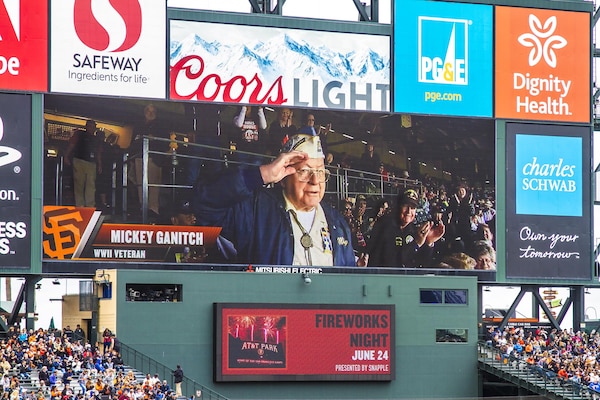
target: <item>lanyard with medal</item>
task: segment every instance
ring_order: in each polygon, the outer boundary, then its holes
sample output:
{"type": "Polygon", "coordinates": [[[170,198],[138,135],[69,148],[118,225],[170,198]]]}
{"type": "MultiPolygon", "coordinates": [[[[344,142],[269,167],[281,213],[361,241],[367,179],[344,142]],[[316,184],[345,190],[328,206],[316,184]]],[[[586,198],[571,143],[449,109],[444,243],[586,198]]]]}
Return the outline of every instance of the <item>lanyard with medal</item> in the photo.
{"type": "Polygon", "coordinates": [[[313,246],[313,242],[311,236],[307,232],[298,219],[297,215],[295,211],[290,209],[289,211],[292,216],[294,221],[300,229],[302,233],[302,235],[300,239],[300,243],[304,249],[306,258],[308,263],[308,265],[312,265],[312,261],[311,254],[309,249],[313,246]]]}

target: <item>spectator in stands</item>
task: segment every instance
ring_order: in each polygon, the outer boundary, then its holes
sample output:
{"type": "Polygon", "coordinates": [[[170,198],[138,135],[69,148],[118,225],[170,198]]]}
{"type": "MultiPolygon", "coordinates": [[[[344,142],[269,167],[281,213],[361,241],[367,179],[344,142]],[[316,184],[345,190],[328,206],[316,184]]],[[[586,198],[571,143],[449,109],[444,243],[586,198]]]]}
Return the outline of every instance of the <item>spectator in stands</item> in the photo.
{"type": "Polygon", "coordinates": [[[111,331],[107,328],[106,327],[102,334],[103,342],[103,354],[107,354],[109,351],[111,347],[112,343],[112,335],[111,331]]]}
{"type": "Polygon", "coordinates": [[[21,380],[28,379],[30,378],[30,374],[32,370],[30,366],[27,361],[24,358],[19,366],[19,376],[21,380]]]}
{"type": "Polygon", "coordinates": [[[70,139],[64,157],[65,166],[72,166],[73,170],[73,185],[75,200],[75,205],[79,207],[95,207],[96,183],[96,174],[102,172],[102,143],[96,135],[96,122],[92,120],[87,120],[85,129],[76,129],[70,139]]]}
{"type": "Polygon", "coordinates": [[[55,369],[49,377],[49,384],[52,386],[57,386],[60,381],[58,375],[58,371],[56,370],[55,369]]]}
{"type": "Polygon", "coordinates": [[[298,131],[298,133],[305,134],[312,136],[317,136],[317,131],[315,128],[315,118],[314,114],[310,113],[306,114],[305,123],[298,131]]]}
{"type": "Polygon", "coordinates": [[[48,372],[47,366],[42,366],[42,367],[38,374],[38,378],[40,381],[45,383],[45,385],[49,387],[50,385],[50,376],[48,372]]]}
{"type": "Polygon", "coordinates": [[[278,120],[271,123],[269,127],[269,136],[272,144],[271,149],[272,154],[277,154],[279,150],[289,139],[292,136],[298,132],[298,128],[293,123],[293,112],[290,108],[284,107],[279,109],[278,116],[278,120]]]}
{"type": "Polygon", "coordinates": [[[81,327],[80,324],[77,324],[76,328],[73,333],[73,341],[79,341],[84,344],[86,336],[85,333],[81,327]]]}
{"type": "Polygon", "coordinates": [[[177,365],[176,369],[173,372],[174,382],[175,386],[175,390],[177,397],[181,397],[182,396],[182,392],[181,387],[183,381],[184,375],[183,371],[180,365],[177,365]]]}
{"type": "MultiPolygon", "coordinates": [[[[165,139],[170,138],[169,129],[158,116],[157,108],[152,104],[147,104],[143,109],[144,120],[136,125],[134,129],[134,138],[129,149],[130,157],[135,159],[132,180],[137,186],[138,190],[138,200],[141,206],[143,191],[142,185],[143,175],[146,174],[149,184],[162,184],[162,168],[165,163],[165,156],[157,153],[169,153],[169,142],[157,140],[152,140],[152,138],[160,138],[165,139]],[[150,137],[148,147],[153,153],[148,154],[149,159],[147,171],[144,171],[142,162],[143,142],[144,136],[150,137]]],[[[151,220],[157,220],[159,217],[160,206],[159,202],[160,192],[160,187],[148,187],[148,213],[151,220]]]]}
{"type": "Polygon", "coordinates": [[[471,216],[475,214],[473,193],[469,193],[466,183],[462,183],[457,186],[456,193],[450,198],[447,210],[449,214],[449,239],[453,241],[452,246],[453,252],[464,252],[471,243],[473,235],[473,231],[471,227],[471,216]]]}
{"type": "Polygon", "coordinates": [[[471,255],[476,261],[475,269],[480,270],[496,270],[496,253],[493,247],[490,246],[487,242],[483,241],[477,241],[473,246],[473,250],[471,251],[471,255]]]}
{"type": "Polygon", "coordinates": [[[236,150],[254,154],[244,154],[236,153],[235,158],[237,161],[250,164],[258,165],[265,159],[255,154],[264,154],[268,150],[269,144],[265,136],[264,130],[267,128],[267,124],[263,107],[257,107],[256,113],[253,113],[253,107],[249,106],[242,106],[238,115],[234,117],[233,122],[237,130],[231,140],[234,145],[236,150]]]}
{"type": "Polygon", "coordinates": [[[363,154],[362,154],[360,162],[360,168],[368,172],[374,173],[378,173],[381,162],[379,154],[375,150],[374,143],[368,143],[363,154]]]}
{"type": "Polygon", "coordinates": [[[419,225],[414,224],[415,217],[419,199],[418,194],[414,189],[408,189],[398,196],[396,210],[386,217],[381,219],[374,227],[365,252],[360,258],[359,265],[378,267],[418,267],[427,266],[431,259],[433,245],[445,234],[445,227],[442,222],[436,226],[431,222],[425,222],[419,225]]]}
{"type": "Polygon", "coordinates": [[[0,367],[2,370],[3,375],[7,375],[9,372],[11,368],[11,365],[9,361],[4,357],[3,357],[1,362],[0,360],[0,367]]]}
{"type": "Polygon", "coordinates": [[[475,243],[479,241],[483,241],[490,246],[490,247],[495,248],[494,241],[494,237],[489,225],[480,223],[480,225],[479,223],[475,232],[474,239],[475,243]]]}

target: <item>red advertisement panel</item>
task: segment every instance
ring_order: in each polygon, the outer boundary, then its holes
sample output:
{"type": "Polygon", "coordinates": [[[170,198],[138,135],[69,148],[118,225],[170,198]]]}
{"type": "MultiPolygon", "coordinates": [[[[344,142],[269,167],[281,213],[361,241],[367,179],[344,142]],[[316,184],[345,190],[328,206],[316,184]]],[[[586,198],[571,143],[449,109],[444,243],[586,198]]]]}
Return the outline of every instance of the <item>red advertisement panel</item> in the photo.
{"type": "Polygon", "coordinates": [[[25,1],[4,0],[0,2],[0,89],[35,91],[47,91],[47,76],[48,54],[47,50],[48,42],[48,6],[47,0],[29,0],[25,1]]]}
{"type": "Polygon", "coordinates": [[[224,304],[215,304],[215,380],[219,382],[228,381],[249,381],[290,380],[297,381],[334,380],[361,381],[366,380],[387,381],[395,379],[394,312],[394,305],[340,305],[294,304],[279,305],[271,304],[224,304]]]}

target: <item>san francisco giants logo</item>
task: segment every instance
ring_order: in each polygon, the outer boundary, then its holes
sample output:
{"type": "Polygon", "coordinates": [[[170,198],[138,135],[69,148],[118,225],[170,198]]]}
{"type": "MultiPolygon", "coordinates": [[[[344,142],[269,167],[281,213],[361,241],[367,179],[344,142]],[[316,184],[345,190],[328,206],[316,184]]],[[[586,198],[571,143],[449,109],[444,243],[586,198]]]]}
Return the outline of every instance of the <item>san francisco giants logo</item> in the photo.
{"type": "Polygon", "coordinates": [[[82,214],[73,207],[55,206],[48,206],[44,208],[44,222],[43,231],[44,235],[43,248],[45,256],[55,259],[66,259],[72,256],[81,239],[81,230],[77,225],[83,221],[82,214]]]}

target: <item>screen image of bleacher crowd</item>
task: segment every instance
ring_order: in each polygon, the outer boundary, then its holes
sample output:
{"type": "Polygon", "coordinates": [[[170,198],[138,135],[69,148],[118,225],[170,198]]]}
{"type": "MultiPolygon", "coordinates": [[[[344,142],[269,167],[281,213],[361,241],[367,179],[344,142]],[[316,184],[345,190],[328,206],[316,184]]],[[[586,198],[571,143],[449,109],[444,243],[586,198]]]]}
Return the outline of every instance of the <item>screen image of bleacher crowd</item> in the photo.
{"type": "MultiPolygon", "coordinates": [[[[186,263],[199,270],[208,265],[233,266],[237,269],[248,264],[290,267],[292,263],[273,258],[265,262],[250,248],[263,246],[259,238],[254,242],[242,238],[247,221],[227,219],[237,208],[242,209],[250,194],[238,195],[239,190],[279,192],[284,185],[277,183],[239,189],[232,177],[241,176],[243,184],[263,165],[274,162],[291,136],[301,134],[318,137],[327,176],[316,178],[323,191],[320,203],[332,208],[349,233],[347,238],[337,238],[338,244],[351,247],[355,264],[349,263],[343,267],[360,265],[361,255],[369,251],[385,221],[400,219],[398,199],[416,195],[413,215],[410,224],[415,233],[405,239],[407,245],[421,231],[442,233],[434,241],[425,241],[431,249],[425,257],[395,263],[393,267],[468,270],[495,270],[495,234],[496,216],[494,124],[492,120],[388,114],[248,105],[210,104],[47,95],[45,99],[44,216],[44,260],[89,260],[127,262],[186,263]],[[67,243],[58,239],[65,229],[95,232],[90,237],[73,234],[77,241],[67,243]]],[[[326,249],[329,232],[321,235],[326,249]]],[[[381,267],[370,262],[366,268],[381,267]]],[[[314,262],[313,267],[328,267],[314,262]]]]}

